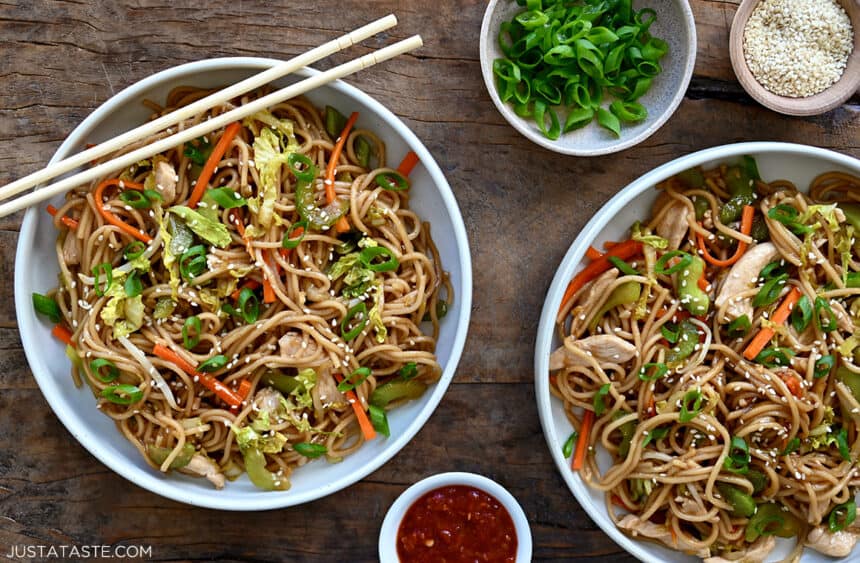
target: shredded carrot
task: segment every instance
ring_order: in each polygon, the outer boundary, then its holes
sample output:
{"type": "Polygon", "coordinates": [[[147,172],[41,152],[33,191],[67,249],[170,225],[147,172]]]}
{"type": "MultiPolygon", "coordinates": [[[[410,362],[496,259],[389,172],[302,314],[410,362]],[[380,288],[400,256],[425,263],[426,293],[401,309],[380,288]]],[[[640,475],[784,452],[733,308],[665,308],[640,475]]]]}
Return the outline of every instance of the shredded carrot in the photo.
{"type": "MultiPolygon", "coordinates": [[[[802,292],[796,287],[793,287],[771,317],[771,322],[776,326],[782,325],[788,318],[795,304],[802,296],[802,292]]],[[[772,327],[763,327],[755,336],[748,345],[743,354],[746,359],[752,360],[758,355],[776,333],[772,327]]]]}
{"type": "Polygon", "coordinates": [[[699,288],[703,291],[707,292],[709,290],[710,284],[705,275],[703,270],[703,275],[699,278],[697,283],[699,288]]]}
{"type": "MultiPolygon", "coordinates": [[[[264,273],[263,280],[263,303],[274,303],[276,300],[276,295],[272,284],[268,277],[264,273]]],[[[276,275],[279,275],[280,269],[276,262],[268,257],[264,257],[264,259],[269,268],[275,271],[276,275]]]]}
{"type": "Polygon", "coordinates": [[[52,335],[64,343],[68,345],[72,345],[72,334],[70,330],[65,326],[61,324],[56,324],[52,330],[52,335]]]}
{"type": "Polygon", "coordinates": [[[197,180],[191,195],[188,201],[188,207],[195,208],[203,196],[208,186],[208,184],[217,167],[233,140],[239,132],[241,128],[241,122],[234,122],[227,126],[225,130],[206,162],[197,180]]]}
{"type": "Polygon", "coordinates": [[[408,177],[415,166],[419,162],[419,158],[415,152],[410,150],[401,162],[397,169],[398,172],[404,176],[408,177]]]}
{"type": "MultiPolygon", "coordinates": [[[[724,260],[717,259],[711,255],[705,243],[704,237],[699,233],[697,233],[697,241],[699,249],[704,259],[711,264],[718,267],[727,267],[732,265],[742,257],[748,246],[747,242],[739,241],[736,249],[734,255],[724,260]]],[[[741,232],[745,235],[749,235],[751,231],[754,215],[754,207],[746,205],[743,210],[741,224],[741,232]]]]}
{"type": "Polygon", "coordinates": [[[596,260],[603,257],[603,253],[598,250],[592,246],[589,246],[585,252],[585,256],[590,260],[596,260]]]}
{"type": "Polygon", "coordinates": [[[796,397],[801,397],[803,394],[803,388],[800,379],[792,373],[788,371],[783,371],[779,373],[780,379],[784,382],[791,393],[796,397]]]}
{"type": "Polygon", "coordinates": [[[103,194],[106,188],[112,186],[118,186],[142,191],[145,187],[141,184],[117,178],[112,178],[105,180],[98,185],[93,194],[95,205],[98,211],[107,222],[117,227],[124,232],[147,244],[152,241],[152,237],[126,223],[104,207],[104,198],[103,194]]]}
{"type": "Polygon", "coordinates": [[[613,494],[611,497],[611,501],[614,505],[624,509],[632,512],[633,508],[629,507],[618,494],[613,494]]]}
{"type": "MultiPolygon", "coordinates": [[[[354,391],[350,390],[345,393],[345,394],[349,402],[352,406],[356,415],[357,420],[362,431],[364,438],[368,441],[373,439],[377,436],[374,428],[354,391]]],[[[343,381],[341,374],[333,374],[338,383],[343,381]]]]}
{"type": "Polygon", "coordinates": [[[252,385],[251,381],[247,379],[242,379],[237,390],[238,396],[244,401],[247,399],[250,393],[252,385]]]}
{"type": "Polygon", "coordinates": [[[257,289],[261,286],[260,282],[252,279],[245,282],[235,290],[232,292],[231,297],[234,301],[238,299],[241,291],[246,288],[253,290],[257,289]]]}
{"type": "Polygon", "coordinates": [[[586,453],[588,448],[589,437],[595,418],[595,413],[591,410],[586,410],[583,419],[581,427],[579,432],[571,466],[574,471],[578,471],[583,467],[586,453]]]}
{"type": "Polygon", "coordinates": [[[612,241],[605,241],[603,244],[603,248],[606,250],[610,250],[615,246],[619,244],[618,242],[612,241]]]}
{"type": "Polygon", "coordinates": [[[642,251],[642,243],[631,239],[616,245],[600,258],[595,260],[590,263],[577,274],[570,283],[567,288],[561,302],[562,310],[573,297],[584,285],[612,267],[611,261],[610,263],[607,257],[614,256],[622,260],[626,260],[642,251]]]}
{"type": "MultiPolygon", "coordinates": [[[[65,216],[60,217],[60,221],[70,229],[76,229],[80,223],[78,221],[72,218],[65,216]]],[[[49,204],[47,207],[47,212],[52,216],[56,216],[58,210],[54,206],[49,204]]]]}
{"type": "Polygon", "coordinates": [[[161,344],[156,344],[153,348],[153,354],[166,361],[173,363],[189,375],[232,407],[238,408],[242,404],[243,400],[241,396],[214,377],[206,373],[197,371],[191,364],[172,350],[161,344]]]}
{"type": "Polygon", "coordinates": [[[667,524],[667,527],[669,531],[672,538],[673,546],[677,547],[678,544],[677,539],[677,534],[674,528],[671,524],[667,524]]]}
{"type": "MultiPolygon", "coordinates": [[[[344,146],[351,130],[358,118],[358,112],[353,112],[350,116],[345,125],[337,140],[330,156],[326,169],[324,184],[327,202],[329,204],[333,203],[336,198],[335,187],[335,171],[344,146]]],[[[349,230],[349,223],[345,217],[341,217],[335,225],[336,232],[345,232],[349,230]]]]}

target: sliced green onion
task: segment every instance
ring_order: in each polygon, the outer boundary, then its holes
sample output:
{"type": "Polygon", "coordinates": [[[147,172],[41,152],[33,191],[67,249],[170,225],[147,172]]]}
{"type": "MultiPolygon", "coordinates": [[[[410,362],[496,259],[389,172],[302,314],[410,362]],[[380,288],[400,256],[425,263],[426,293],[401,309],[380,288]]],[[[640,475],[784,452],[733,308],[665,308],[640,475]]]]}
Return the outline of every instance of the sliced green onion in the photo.
{"type": "Polygon", "coordinates": [[[808,326],[812,319],[813,315],[812,305],[806,295],[802,295],[795,304],[791,312],[791,322],[794,329],[799,333],[804,331],[808,326]]]}
{"type": "Polygon", "coordinates": [[[764,267],[760,272],[758,277],[763,281],[766,281],[773,278],[786,274],[786,272],[781,260],[771,262],[764,267]]]}
{"type": "MultiPolygon", "coordinates": [[[[305,155],[298,153],[291,153],[288,157],[288,165],[291,171],[298,181],[309,183],[315,179],[317,170],[312,160],[305,155]]],[[[334,138],[341,133],[340,131],[332,137],[334,138]]]]}
{"type": "MultiPolygon", "coordinates": [[[[447,315],[448,311],[448,302],[442,299],[438,299],[436,303],[436,315],[437,319],[442,319],[447,315]]],[[[422,317],[422,322],[429,322],[431,319],[429,311],[424,313],[426,314],[422,317]]]]}
{"type": "Polygon", "coordinates": [[[407,362],[398,372],[399,376],[404,380],[408,380],[412,379],[418,375],[417,364],[414,362],[407,362]]]}
{"type": "Polygon", "coordinates": [[[391,250],[384,246],[376,246],[364,248],[359,255],[359,261],[367,268],[375,272],[383,272],[396,270],[399,265],[399,261],[391,250]],[[374,262],[374,259],[381,256],[388,258],[382,262],[374,262]]]}
{"type": "Polygon", "coordinates": [[[371,423],[375,430],[386,437],[390,437],[390,429],[386,413],[383,408],[371,404],[368,408],[368,412],[371,423]]]}
{"type": "Polygon", "coordinates": [[[572,454],[573,448],[577,439],[578,433],[575,431],[573,431],[564,444],[562,449],[563,457],[568,459],[572,454]]]}
{"type": "Polygon", "coordinates": [[[842,427],[836,432],[835,436],[837,447],[839,451],[841,457],[846,461],[851,461],[850,452],[850,448],[848,444],[848,437],[846,428],[842,427]]]}
{"type": "Polygon", "coordinates": [[[52,322],[57,323],[61,322],[62,316],[58,303],[53,299],[44,295],[34,292],[32,295],[32,300],[34,308],[36,312],[49,318],[52,322]]]}
{"type": "Polygon", "coordinates": [[[365,327],[368,321],[367,314],[367,308],[364,302],[360,302],[349,309],[346,315],[341,322],[341,336],[346,341],[351,341],[359,335],[365,327]],[[355,317],[359,322],[351,329],[347,328],[355,317]]]}
{"type": "Polygon", "coordinates": [[[352,373],[349,377],[344,379],[337,385],[337,389],[342,392],[351,391],[364,382],[372,373],[370,368],[366,367],[360,367],[352,373]]]}
{"type": "Polygon", "coordinates": [[[813,375],[815,379],[818,379],[828,375],[832,369],[835,363],[835,359],[833,355],[825,355],[816,361],[813,375]]]}
{"type": "Polygon", "coordinates": [[[764,283],[759,291],[754,297],[752,301],[752,305],[757,308],[767,306],[775,302],[779,297],[789,278],[788,274],[783,274],[770,279],[764,283]]]}
{"type": "Polygon", "coordinates": [[[620,137],[620,121],[614,114],[601,107],[597,107],[597,120],[600,125],[613,133],[616,137],[620,137]]]}
{"type": "Polygon", "coordinates": [[[691,390],[686,393],[683,398],[681,404],[681,409],[678,422],[685,423],[689,422],[701,413],[703,396],[700,390],[691,390]]]}
{"type": "Polygon", "coordinates": [[[680,327],[671,323],[666,323],[660,327],[661,333],[662,335],[669,343],[674,344],[677,342],[680,335],[680,327]],[[671,324],[673,328],[669,328],[671,324]]]}
{"type": "Polygon", "coordinates": [[[647,118],[648,113],[644,106],[637,102],[628,102],[617,100],[610,104],[610,111],[620,120],[624,122],[633,123],[641,121],[647,118]]]}
{"type": "Polygon", "coordinates": [[[829,515],[828,520],[829,531],[832,533],[840,532],[850,526],[856,520],[856,501],[853,498],[845,503],[835,506],[829,515]]]}
{"type": "Polygon", "coordinates": [[[751,459],[748,445],[742,437],[732,437],[730,445],[729,454],[724,460],[723,468],[733,473],[747,473],[751,459]]]}
{"type": "Polygon", "coordinates": [[[135,209],[143,209],[151,207],[152,203],[148,195],[141,191],[131,189],[120,192],[119,197],[125,204],[135,209]]]}
{"type": "Polygon", "coordinates": [[[619,270],[622,274],[627,275],[639,275],[639,272],[636,270],[626,262],[616,256],[610,256],[606,257],[610,263],[619,270]]]}
{"type": "Polygon", "coordinates": [[[213,372],[217,371],[223,368],[227,363],[227,357],[219,354],[212,357],[201,363],[197,368],[198,371],[206,373],[213,372]]]}
{"type": "Polygon", "coordinates": [[[127,297],[131,298],[139,296],[143,290],[143,286],[140,278],[140,274],[137,270],[133,270],[128,276],[124,285],[124,292],[127,297]]]}
{"type": "Polygon", "coordinates": [[[648,432],[645,437],[642,447],[643,449],[649,445],[653,441],[657,441],[666,437],[669,433],[671,427],[665,427],[661,428],[656,428],[648,432]]]}
{"type": "Polygon", "coordinates": [[[136,386],[128,384],[121,384],[107,387],[101,391],[100,396],[116,404],[123,405],[130,405],[143,399],[143,392],[136,386]]]}
{"type": "Polygon", "coordinates": [[[669,275],[674,274],[683,270],[691,265],[693,260],[693,256],[681,250],[673,250],[662,255],[657,261],[655,265],[655,273],[662,275],[669,275]],[[676,258],[680,259],[675,265],[668,266],[668,262],[676,258]]]}
{"type": "Polygon", "coordinates": [[[179,259],[179,263],[180,273],[183,278],[187,280],[191,280],[203,273],[207,266],[206,249],[203,245],[195,245],[184,252],[179,259]]]}
{"type": "Polygon", "coordinates": [[[90,362],[90,368],[95,378],[104,383],[109,383],[116,380],[120,374],[119,370],[113,362],[104,358],[98,358],[90,362]]]}
{"type": "Polygon", "coordinates": [[[796,436],[790,440],[783,451],[782,451],[781,455],[785,456],[790,454],[797,450],[801,446],[801,441],[799,437],[796,436]]]}
{"type": "Polygon", "coordinates": [[[643,381],[655,381],[661,378],[667,374],[669,370],[668,366],[664,363],[659,363],[651,362],[643,365],[638,372],[639,379],[643,381]]]}
{"type": "Polygon", "coordinates": [[[249,288],[243,288],[240,292],[237,302],[238,310],[245,322],[249,324],[256,322],[259,316],[259,301],[255,293],[249,288]]]}
{"type": "Polygon", "coordinates": [[[298,453],[306,457],[314,459],[326,454],[328,450],[324,445],[302,442],[293,445],[293,449],[298,453]]]}
{"type": "Polygon", "coordinates": [[[234,190],[226,186],[217,188],[209,189],[206,193],[206,197],[217,203],[221,207],[225,209],[229,209],[241,207],[247,205],[247,201],[238,193],[234,190]]]}
{"type": "Polygon", "coordinates": [[[102,263],[93,267],[92,274],[94,278],[94,291],[98,297],[104,296],[110,289],[113,283],[112,267],[110,263],[102,263]],[[102,287],[101,279],[102,274],[107,279],[102,287]]]}
{"type": "Polygon", "coordinates": [[[789,366],[791,363],[791,358],[796,354],[793,350],[783,347],[770,347],[761,351],[754,359],[754,361],[763,365],[766,367],[771,368],[778,366],[789,366]]]}
{"type": "Polygon", "coordinates": [[[126,247],[123,252],[125,259],[129,260],[133,260],[138,258],[143,255],[146,249],[146,244],[139,240],[135,240],[126,247]]]}
{"type": "Polygon", "coordinates": [[[295,249],[304,239],[308,229],[308,222],[305,220],[301,220],[291,225],[284,235],[282,242],[282,247],[286,249],[295,249]]]}
{"type": "Polygon", "coordinates": [[[768,217],[785,225],[793,234],[802,235],[811,232],[811,228],[803,224],[798,220],[799,214],[798,210],[787,204],[780,204],[768,210],[768,217]]]}
{"type": "Polygon", "coordinates": [[[821,297],[816,297],[814,303],[814,319],[816,328],[820,331],[825,332],[831,332],[837,329],[837,322],[836,317],[828,301],[821,297]]]}
{"type": "Polygon", "coordinates": [[[609,392],[612,385],[608,383],[601,386],[595,395],[593,401],[594,412],[598,416],[602,415],[606,408],[605,399],[609,392]]]}
{"type": "Polygon", "coordinates": [[[198,316],[193,316],[186,319],[183,325],[182,330],[183,345],[186,349],[191,350],[199,343],[202,330],[201,321],[198,316]]]}
{"type": "Polygon", "coordinates": [[[408,179],[398,172],[392,171],[379,173],[375,178],[375,182],[381,187],[386,190],[393,191],[403,191],[409,189],[410,183],[408,179]]]}
{"type": "Polygon", "coordinates": [[[745,314],[730,322],[727,328],[727,333],[730,338],[739,338],[745,336],[751,327],[750,321],[747,315],[745,314]]]}
{"type": "Polygon", "coordinates": [[[326,131],[333,140],[337,140],[341,133],[343,132],[347,119],[339,110],[331,106],[327,105],[324,110],[325,126],[326,131]]]}

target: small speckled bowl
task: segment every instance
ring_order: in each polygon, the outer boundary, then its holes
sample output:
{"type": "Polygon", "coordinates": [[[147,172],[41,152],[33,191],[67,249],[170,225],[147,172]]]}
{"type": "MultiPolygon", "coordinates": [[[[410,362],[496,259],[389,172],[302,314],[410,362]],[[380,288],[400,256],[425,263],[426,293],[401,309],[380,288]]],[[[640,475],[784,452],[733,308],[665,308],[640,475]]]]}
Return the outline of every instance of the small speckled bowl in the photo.
{"type": "Polygon", "coordinates": [[[514,112],[512,104],[501,102],[492,68],[494,60],[504,57],[498,43],[498,34],[502,22],[508,21],[525,8],[513,0],[490,0],[483,19],[479,45],[482,74],[489,93],[498,110],[513,127],[530,140],[555,152],[579,156],[594,156],[616,152],[632,147],[646,139],[659,129],[671,116],[682,101],[693,72],[697,46],[694,18],[688,0],[634,0],[633,5],[636,10],[646,7],[654,9],[658,15],[649,32],[669,43],[669,51],[660,61],[663,70],[655,79],[650,89],[639,101],[648,110],[648,117],[640,123],[622,125],[621,134],[618,138],[595,122],[583,128],[563,134],[556,140],[546,139],[533,120],[521,118],[514,112]]]}
{"type": "Polygon", "coordinates": [[[379,542],[379,556],[382,563],[396,563],[399,559],[397,553],[397,536],[401,521],[412,504],[428,492],[441,487],[460,485],[474,487],[494,497],[505,507],[513,522],[517,537],[516,563],[530,563],[532,558],[532,539],[528,521],[523,510],[511,493],[498,483],[486,477],[474,473],[458,472],[450,472],[433,475],[417,482],[404,491],[392,505],[385,516],[380,533],[379,542]]]}

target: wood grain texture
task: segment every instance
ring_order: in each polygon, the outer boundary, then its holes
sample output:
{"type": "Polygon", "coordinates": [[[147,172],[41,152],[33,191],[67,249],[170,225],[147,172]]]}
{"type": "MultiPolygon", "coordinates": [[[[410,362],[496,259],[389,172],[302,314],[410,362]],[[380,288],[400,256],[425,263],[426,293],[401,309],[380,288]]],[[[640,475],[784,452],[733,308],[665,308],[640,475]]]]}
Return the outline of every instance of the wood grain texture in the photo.
{"type": "Polygon", "coordinates": [[[453,470],[476,471],[501,481],[521,502],[532,524],[536,560],[633,561],[594,525],[571,496],[551,462],[538,421],[533,392],[532,353],[538,318],[548,284],[564,252],[591,215],[620,188],[655,166],[704,147],[745,140],[779,140],[813,144],[860,157],[860,106],[855,98],[825,116],[789,119],[762,108],[744,95],[732,72],[727,50],[728,32],[737,1],[692,0],[700,42],[695,75],[681,108],[660,131],[639,147],[611,156],[586,159],[559,156],[530,144],[503,121],[486,94],[479,69],[477,42],[484,3],[477,0],[427,2],[418,0],[283,2],[211,0],[203,10],[189,3],[146,0],[33,2],[0,0],[0,185],[44,165],[64,137],[98,105],[123,88],[152,73],[180,63],[215,56],[249,55],[287,58],[389,12],[396,12],[402,24],[387,34],[317,65],[325,69],[394,40],[421,32],[427,45],[420,51],[347,79],[398,114],[429,148],[445,172],[461,206],[471,242],[475,290],[471,330],[455,382],[425,428],[393,460],[358,485],[309,505],[271,512],[236,515],[189,507],[157,497],[113,474],[81,448],[51,412],[29,373],[16,329],[12,282],[16,236],[21,215],[0,219],[0,335],[0,558],[11,545],[116,543],[152,545],[154,560],[373,561],[378,533],[386,508],[409,484],[432,473],[453,470]],[[543,236],[525,236],[524,226],[543,236]]]}

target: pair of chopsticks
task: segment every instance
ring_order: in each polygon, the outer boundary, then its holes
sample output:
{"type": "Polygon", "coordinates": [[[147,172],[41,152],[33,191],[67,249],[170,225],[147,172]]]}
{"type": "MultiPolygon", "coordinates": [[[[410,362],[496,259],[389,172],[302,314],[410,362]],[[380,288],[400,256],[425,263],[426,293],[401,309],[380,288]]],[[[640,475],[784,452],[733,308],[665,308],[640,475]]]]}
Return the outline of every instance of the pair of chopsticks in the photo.
{"type": "Polygon", "coordinates": [[[170,113],[24,177],[0,188],[0,218],[34,205],[98,178],[115,172],[186,142],[208,134],[231,123],[289,99],[422,46],[421,36],[416,35],[388,46],[276,91],[179,132],[14,199],[9,198],[153,134],[160,132],[181,121],[219,105],[375,35],[396,25],[398,21],[394,15],[389,15],[309,51],[170,113]]]}

